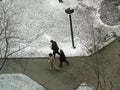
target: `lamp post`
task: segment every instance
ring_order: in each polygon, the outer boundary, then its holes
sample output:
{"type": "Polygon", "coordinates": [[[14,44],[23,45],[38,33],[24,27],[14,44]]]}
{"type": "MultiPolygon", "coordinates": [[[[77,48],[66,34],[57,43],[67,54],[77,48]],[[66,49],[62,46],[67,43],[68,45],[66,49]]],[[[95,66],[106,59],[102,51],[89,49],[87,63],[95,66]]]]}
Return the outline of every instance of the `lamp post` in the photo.
{"type": "Polygon", "coordinates": [[[76,48],[74,44],[74,38],[73,34],[72,21],[71,15],[74,11],[74,9],[68,8],[64,11],[68,14],[69,14],[70,26],[71,34],[72,44],[73,48],[76,48]]]}

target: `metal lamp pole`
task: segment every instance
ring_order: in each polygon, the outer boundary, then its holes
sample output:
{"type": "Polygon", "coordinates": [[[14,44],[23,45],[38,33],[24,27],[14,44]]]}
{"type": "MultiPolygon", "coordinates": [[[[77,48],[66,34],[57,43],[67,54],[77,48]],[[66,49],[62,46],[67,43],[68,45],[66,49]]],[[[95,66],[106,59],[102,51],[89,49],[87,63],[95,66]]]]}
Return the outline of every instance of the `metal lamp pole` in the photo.
{"type": "Polygon", "coordinates": [[[70,25],[71,33],[72,44],[73,48],[76,48],[74,44],[74,38],[73,34],[72,21],[71,15],[74,11],[74,9],[67,8],[65,11],[68,15],[69,14],[70,25]]]}

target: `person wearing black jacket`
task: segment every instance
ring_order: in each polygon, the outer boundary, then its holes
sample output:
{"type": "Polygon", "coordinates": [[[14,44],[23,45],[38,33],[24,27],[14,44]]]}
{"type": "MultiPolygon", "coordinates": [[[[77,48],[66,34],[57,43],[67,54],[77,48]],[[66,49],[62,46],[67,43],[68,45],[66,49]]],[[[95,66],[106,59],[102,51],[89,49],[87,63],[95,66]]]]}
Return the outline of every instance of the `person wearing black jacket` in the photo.
{"type": "Polygon", "coordinates": [[[62,49],[60,51],[60,59],[59,57],[60,61],[60,65],[58,66],[62,67],[62,63],[65,62],[68,66],[69,64],[69,63],[66,59],[66,57],[62,49]]]}
{"type": "Polygon", "coordinates": [[[56,53],[59,55],[61,54],[58,52],[59,48],[56,42],[56,41],[51,40],[50,42],[52,43],[51,46],[52,51],[53,49],[53,54],[55,57],[56,53]]]}

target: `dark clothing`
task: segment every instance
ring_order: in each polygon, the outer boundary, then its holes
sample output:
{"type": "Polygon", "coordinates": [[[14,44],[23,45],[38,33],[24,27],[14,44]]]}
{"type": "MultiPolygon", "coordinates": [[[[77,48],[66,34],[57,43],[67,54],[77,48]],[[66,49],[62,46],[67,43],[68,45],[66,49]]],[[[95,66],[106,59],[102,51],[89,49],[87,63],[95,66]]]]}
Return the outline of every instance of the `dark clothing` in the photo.
{"type": "Polygon", "coordinates": [[[55,57],[56,53],[59,55],[61,54],[57,51],[59,50],[55,51],[53,49],[53,54],[55,57]]]}
{"type": "Polygon", "coordinates": [[[51,49],[55,51],[58,51],[59,49],[57,44],[54,40],[52,43],[51,49]]]}
{"type": "Polygon", "coordinates": [[[52,51],[53,49],[53,54],[55,57],[56,53],[59,55],[61,54],[57,51],[59,50],[57,43],[54,41],[53,40],[51,47],[52,51]]]}
{"type": "Polygon", "coordinates": [[[69,64],[69,63],[66,59],[66,57],[63,51],[61,52],[60,53],[60,65],[58,66],[62,67],[62,62],[65,62],[68,66],[69,64]]]}

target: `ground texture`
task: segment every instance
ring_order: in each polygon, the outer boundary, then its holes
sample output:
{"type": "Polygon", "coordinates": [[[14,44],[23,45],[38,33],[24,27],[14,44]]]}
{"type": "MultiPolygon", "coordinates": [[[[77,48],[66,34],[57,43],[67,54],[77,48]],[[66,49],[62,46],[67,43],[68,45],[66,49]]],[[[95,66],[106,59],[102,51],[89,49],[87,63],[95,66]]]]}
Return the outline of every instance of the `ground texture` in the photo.
{"type": "MultiPolygon", "coordinates": [[[[92,64],[94,63],[93,59],[95,58],[94,54],[93,56],[87,57],[82,57],[68,58],[66,59],[70,62],[70,66],[68,66],[65,64],[63,64],[63,68],[62,69],[61,67],[59,72],[54,71],[50,71],[48,70],[49,66],[47,60],[48,60],[47,58],[27,59],[16,59],[8,60],[6,64],[6,65],[1,72],[2,73],[23,73],[27,75],[34,80],[46,88],[46,90],[72,90],[76,88],[81,84],[79,83],[85,82],[90,85],[94,87],[96,87],[96,79],[89,73],[91,72],[94,76],[95,74],[95,73],[91,67],[87,64],[92,64]]],[[[105,73],[106,77],[105,77],[107,88],[110,88],[108,84],[110,84],[109,81],[112,81],[113,86],[113,90],[119,90],[120,86],[119,87],[120,80],[120,76],[119,78],[120,72],[119,74],[120,59],[119,55],[120,51],[120,47],[118,42],[116,41],[114,42],[103,49],[99,52],[98,53],[98,59],[100,62],[100,70],[105,70],[105,73]],[[106,67],[106,69],[104,68],[102,67],[106,67]]],[[[59,61],[57,58],[57,62],[59,65],[59,61]]]]}

